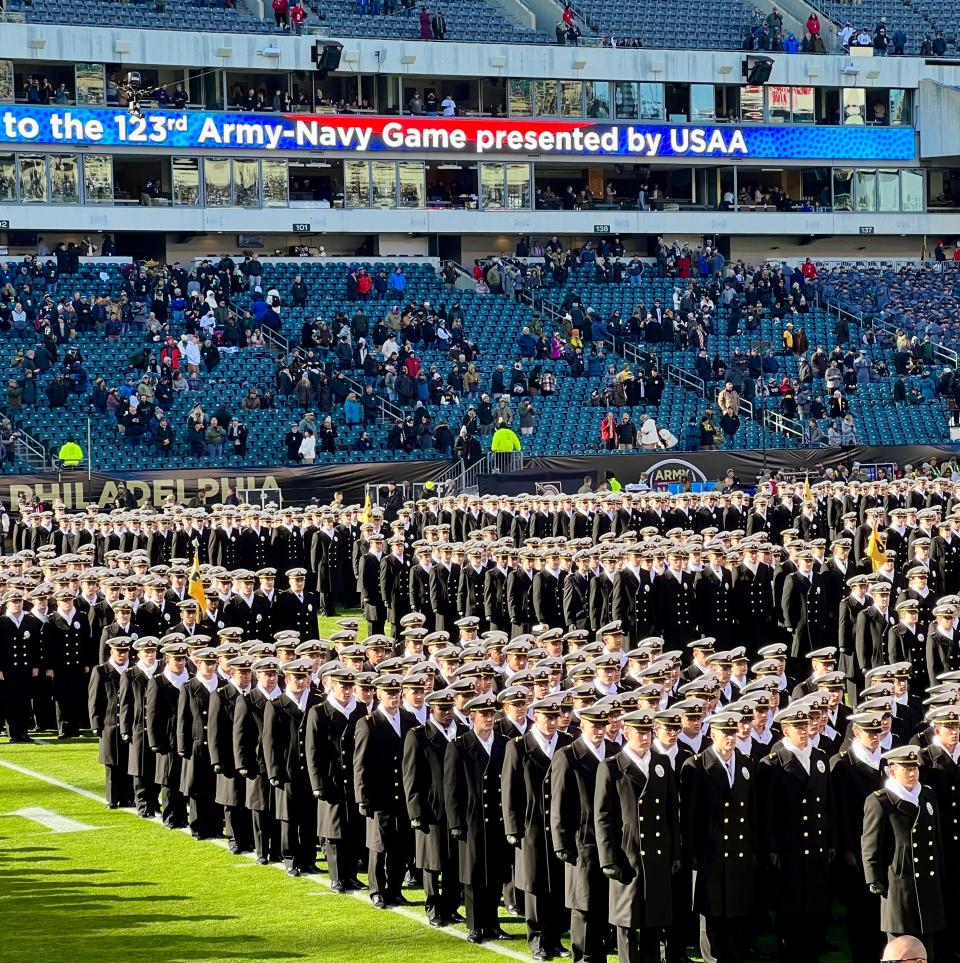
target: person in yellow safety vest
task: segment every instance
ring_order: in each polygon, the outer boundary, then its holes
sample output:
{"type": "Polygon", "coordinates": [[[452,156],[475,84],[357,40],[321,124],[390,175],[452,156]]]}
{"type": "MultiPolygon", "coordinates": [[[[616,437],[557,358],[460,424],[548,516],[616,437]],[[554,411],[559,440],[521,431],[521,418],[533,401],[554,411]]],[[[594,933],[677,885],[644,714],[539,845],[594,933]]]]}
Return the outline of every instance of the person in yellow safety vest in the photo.
{"type": "Polygon", "coordinates": [[[522,449],[520,441],[515,432],[500,421],[491,441],[491,451],[497,453],[516,452],[520,452],[522,449]]]}
{"type": "Polygon", "coordinates": [[[67,440],[61,447],[58,454],[58,459],[64,467],[77,467],[82,461],[84,456],[83,449],[72,438],[68,438],[67,440]]]}

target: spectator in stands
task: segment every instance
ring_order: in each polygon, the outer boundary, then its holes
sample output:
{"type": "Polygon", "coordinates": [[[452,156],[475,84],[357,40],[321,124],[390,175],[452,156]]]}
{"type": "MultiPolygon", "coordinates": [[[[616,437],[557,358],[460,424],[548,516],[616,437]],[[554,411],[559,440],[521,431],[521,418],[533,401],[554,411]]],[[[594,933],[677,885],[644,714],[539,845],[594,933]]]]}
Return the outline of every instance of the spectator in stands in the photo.
{"type": "Polygon", "coordinates": [[[816,420],[810,419],[805,425],[803,431],[801,440],[804,445],[813,446],[818,446],[824,443],[824,438],[823,433],[816,420]]]}
{"type": "Polygon", "coordinates": [[[524,399],[521,403],[519,409],[519,423],[521,436],[532,436],[534,429],[536,414],[531,399],[524,399]]]}
{"type": "Polygon", "coordinates": [[[700,442],[699,446],[701,450],[715,450],[717,443],[717,429],[715,419],[715,413],[712,408],[708,408],[700,420],[699,428],[700,436],[700,442]]]}
{"type": "Polygon", "coordinates": [[[288,462],[298,463],[300,459],[300,445],[303,439],[303,433],[300,431],[298,423],[294,422],[284,438],[288,462]]]}
{"type": "Polygon", "coordinates": [[[173,453],[175,436],[173,429],[165,415],[159,419],[159,423],[154,436],[157,449],[159,454],[168,456],[173,453]]]}
{"type": "Polygon", "coordinates": [[[840,426],[841,441],[840,443],[842,447],[851,447],[859,444],[858,436],[854,420],[852,414],[847,414],[843,419],[840,426]]]}
{"type": "Polygon", "coordinates": [[[222,459],[224,447],[224,440],[226,436],[226,431],[218,422],[216,417],[211,417],[210,422],[205,433],[205,438],[207,446],[207,453],[210,458],[222,459]]]}
{"type": "Polygon", "coordinates": [[[841,433],[836,421],[830,421],[828,425],[827,436],[827,444],[831,447],[840,447],[841,443],[841,433]]]}
{"type": "Polygon", "coordinates": [[[482,449],[479,442],[475,436],[469,433],[465,427],[461,427],[455,445],[455,450],[458,458],[464,461],[465,465],[469,466],[479,461],[483,455],[482,449]]]}
{"type": "Polygon", "coordinates": [[[302,27],[306,19],[306,12],[302,4],[297,0],[290,9],[289,15],[291,24],[296,35],[300,35],[302,31],[302,27]]]}
{"type": "Polygon", "coordinates": [[[336,453],[336,444],[338,433],[337,427],[330,416],[326,416],[323,420],[317,433],[319,440],[321,450],[325,452],[332,453],[336,453]]]}
{"type": "Polygon", "coordinates": [[[226,435],[226,441],[231,447],[232,453],[236,456],[241,458],[246,456],[247,452],[247,447],[248,429],[239,419],[233,418],[230,422],[226,435]]]}
{"type": "Polygon", "coordinates": [[[58,373],[54,378],[47,386],[45,390],[48,400],[50,409],[60,408],[65,406],[68,398],[68,392],[67,385],[62,375],[58,373]]]}
{"type": "MultiPolygon", "coordinates": [[[[426,6],[422,6],[419,15],[420,40],[433,40],[433,34],[430,14],[426,6]]],[[[361,0],[362,4],[366,0],[361,0]]]]}
{"type": "Polygon", "coordinates": [[[892,47],[892,55],[897,56],[903,56],[905,52],[905,48],[907,43],[907,35],[903,27],[899,26],[893,32],[891,37],[892,47]]]}
{"type": "Polygon", "coordinates": [[[932,44],[932,53],[934,56],[941,57],[945,55],[947,51],[947,43],[942,29],[935,30],[935,35],[932,44]]]}
{"type": "Polygon", "coordinates": [[[637,439],[637,430],[629,412],[623,412],[620,423],[616,426],[616,435],[619,450],[623,451],[632,450],[636,447],[637,439]]]}
{"type": "Polygon", "coordinates": [[[886,17],[881,15],[880,22],[877,24],[874,32],[873,41],[874,56],[881,57],[886,57],[888,52],[889,42],[889,38],[886,26],[886,17]]]}
{"type": "Polygon", "coordinates": [[[301,464],[314,464],[316,459],[316,438],[312,430],[308,429],[303,435],[298,451],[301,464]]]}
{"type": "Polygon", "coordinates": [[[717,397],[717,403],[722,415],[738,416],[740,403],[740,395],[735,389],[734,385],[731,381],[727,381],[724,388],[720,391],[717,397]]]}
{"type": "Polygon", "coordinates": [[[644,450],[650,451],[661,447],[658,427],[654,418],[645,412],[640,418],[639,431],[639,437],[640,447],[644,450]]]}

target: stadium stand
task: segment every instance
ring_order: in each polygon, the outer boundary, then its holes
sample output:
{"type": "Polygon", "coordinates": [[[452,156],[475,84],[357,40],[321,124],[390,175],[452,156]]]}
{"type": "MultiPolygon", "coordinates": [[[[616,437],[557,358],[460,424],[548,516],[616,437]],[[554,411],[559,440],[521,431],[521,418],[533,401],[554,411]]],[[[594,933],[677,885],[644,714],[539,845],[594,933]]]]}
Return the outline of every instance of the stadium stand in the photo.
{"type": "MultiPolygon", "coordinates": [[[[952,380],[942,381],[938,356],[917,337],[896,339],[878,313],[902,303],[901,287],[922,303],[953,290],[953,278],[925,270],[871,275],[852,269],[815,278],[774,271],[744,291],[745,305],[762,285],[812,294],[791,312],[773,302],[738,317],[721,295],[712,309],[706,300],[719,293],[716,282],[661,275],[651,263],[639,284],[598,282],[595,264],[574,264],[563,282],[515,296],[452,287],[427,263],[361,262],[352,265],[312,260],[269,260],[246,287],[238,278],[221,309],[238,315],[240,327],[219,324],[195,376],[165,394],[161,351],[176,345],[187,368],[185,333],[208,311],[201,284],[182,325],[174,302],[156,306],[163,325],[134,310],[124,326],[64,322],[54,363],[27,387],[25,370],[38,359],[10,350],[7,416],[53,452],[70,438],[87,438],[88,425],[98,461],[111,470],[130,470],[150,460],[169,467],[264,464],[299,460],[286,438],[294,423],[317,428],[317,463],[443,458],[459,454],[456,438],[465,424],[486,448],[502,395],[526,454],[588,454],[614,447],[601,439],[600,424],[607,411],[640,427],[648,416],[681,451],[712,446],[716,434],[725,448],[758,449],[841,443],[844,416],[851,415],[847,445],[948,441],[952,380]],[[224,428],[236,417],[246,429],[244,438],[191,441],[189,419],[197,405],[224,428]],[[657,302],[678,315],[695,303],[687,324],[672,335],[652,334],[636,319],[657,302]],[[120,421],[129,393],[145,396],[147,416],[120,431],[104,390],[113,387],[122,395],[120,421]],[[396,338],[400,363],[388,367],[381,349],[390,332],[383,320],[398,307],[415,325],[396,338]],[[158,451],[150,405],[163,410],[176,437],[170,453],[158,451]],[[718,396],[729,383],[739,396],[737,421],[725,424],[718,396]],[[830,299],[846,308],[867,308],[852,325],[839,323],[830,299]],[[280,298],[280,318],[260,320],[267,296],[280,298]],[[329,415],[337,437],[324,451],[322,421],[329,415]],[[369,296],[356,292],[350,277],[369,277],[369,296]],[[530,400],[529,432],[519,432],[524,399],[530,400]],[[293,305],[291,292],[299,275],[308,293],[293,305]],[[393,274],[402,274],[400,291],[389,286],[393,274]],[[258,396],[257,407],[244,404],[251,391],[258,396]],[[898,380],[905,397],[894,400],[898,380]],[[362,401],[368,383],[374,395],[362,401]]],[[[93,261],[24,289],[26,273],[7,266],[8,296],[35,303],[34,312],[76,316],[69,304],[124,304],[124,292],[136,290],[136,271],[93,261]]],[[[15,301],[0,313],[8,347],[28,349],[48,338],[15,316],[15,301]]],[[[489,273],[536,276],[524,262],[498,258],[478,267],[484,291],[489,273]]],[[[199,276],[213,277],[214,264],[207,261],[199,276]]]]}
{"type": "Polygon", "coordinates": [[[214,31],[244,33],[285,32],[271,21],[262,21],[244,10],[225,6],[224,0],[215,0],[209,3],[200,3],[195,0],[166,0],[161,4],[150,1],[120,2],[116,0],[32,0],[28,3],[23,0],[8,0],[6,6],[7,12],[23,14],[29,22],[64,24],[98,24],[103,26],[196,31],[214,31]]]}
{"type": "MultiPolygon", "coordinates": [[[[366,2],[360,6],[353,0],[332,0],[323,6],[324,17],[322,21],[313,13],[307,13],[305,27],[326,26],[331,33],[340,36],[481,41],[508,43],[548,43],[553,39],[541,31],[524,28],[485,0],[452,0],[441,7],[446,26],[442,37],[434,37],[432,18],[438,7],[434,4],[429,8],[426,35],[421,26],[421,9],[415,4],[406,7],[390,2],[390,13],[377,2],[366,2]]],[[[110,0],[11,0],[6,7],[10,12],[22,13],[29,22],[72,24],[96,23],[108,26],[249,33],[287,33],[289,28],[275,23],[272,19],[260,20],[245,10],[224,6],[223,0],[207,3],[190,0],[165,0],[161,5],[149,0],[128,1],[110,0]]],[[[269,17],[269,4],[264,4],[269,17]]]]}

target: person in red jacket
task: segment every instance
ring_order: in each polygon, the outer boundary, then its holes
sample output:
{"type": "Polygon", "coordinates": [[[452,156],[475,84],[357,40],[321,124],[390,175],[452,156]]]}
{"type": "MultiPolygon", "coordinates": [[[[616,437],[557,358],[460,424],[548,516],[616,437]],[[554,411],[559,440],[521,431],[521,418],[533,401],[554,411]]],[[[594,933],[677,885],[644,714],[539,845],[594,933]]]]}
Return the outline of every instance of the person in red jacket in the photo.
{"type": "Polygon", "coordinates": [[[302,4],[297,3],[289,10],[290,21],[293,28],[297,35],[300,35],[302,26],[306,19],[306,12],[302,4]]]}
{"type": "Polygon", "coordinates": [[[817,13],[812,11],[806,22],[806,28],[810,35],[814,38],[820,35],[821,31],[821,25],[817,13]]]}
{"type": "Polygon", "coordinates": [[[272,5],[275,15],[276,25],[279,27],[288,27],[288,0],[272,0],[272,5]]]}
{"type": "Polygon", "coordinates": [[[365,298],[369,297],[370,292],[372,288],[372,278],[366,270],[362,269],[357,273],[357,292],[360,297],[365,298]]]}
{"type": "Polygon", "coordinates": [[[612,412],[608,411],[601,423],[600,428],[600,437],[605,446],[608,451],[614,450],[616,446],[616,421],[612,412]]]}

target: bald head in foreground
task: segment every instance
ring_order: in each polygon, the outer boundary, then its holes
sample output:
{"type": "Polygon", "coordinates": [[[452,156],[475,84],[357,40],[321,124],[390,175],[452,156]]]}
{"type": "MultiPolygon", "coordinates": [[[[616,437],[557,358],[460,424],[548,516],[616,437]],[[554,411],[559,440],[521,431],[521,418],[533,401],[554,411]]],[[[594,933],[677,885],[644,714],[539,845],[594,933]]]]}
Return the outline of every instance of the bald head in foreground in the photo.
{"type": "Polygon", "coordinates": [[[920,940],[912,936],[905,935],[896,938],[887,944],[882,957],[883,963],[892,963],[896,961],[900,963],[925,963],[928,959],[926,949],[920,940]]]}

